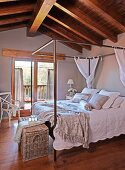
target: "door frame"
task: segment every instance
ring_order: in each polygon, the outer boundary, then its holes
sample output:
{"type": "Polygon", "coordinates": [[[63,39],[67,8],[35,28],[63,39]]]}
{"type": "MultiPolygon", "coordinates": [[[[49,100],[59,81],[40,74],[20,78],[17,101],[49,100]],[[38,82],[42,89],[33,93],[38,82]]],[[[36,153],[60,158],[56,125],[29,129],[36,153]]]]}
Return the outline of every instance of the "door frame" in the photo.
{"type": "MultiPolygon", "coordinates": [[[[33,61],[32,60],[28,60],[26,60],[31,62],[31,103],[31,104],[37,100],[37,63],[35,60],[34,63],[34,82],[32,82],[32,63],[33,61]],[[34,89],[33,88],[34,94],[34,95],[32,95],[32,85],[34,89]],[[32,97],[33,96],[33,99],[32,97]]],[[[15,63],[16,59],[14,58],[12,58],[11,67],[11,89],[12,99],[15,100],[15,63]]],[[[25,61],[23,60],[21,59],[21,61],[25,61]]],[[[20,61],[19,58],[18,61],[20,61]]]]}
{"type": "MultiPolygon", "coordinates": [[[[31,60],[27,60],[28,61],[32,62],[30,63],[34,62],[34,78],[34,82],[32,82],[32,70],[33,68],[31,63],[31,105],[32,103],[37,101],[37,87],[38,73],[38,62],[39,62],[54,63],[52,62],[47,61],[49,62],[45,61],[41,60],[43,59],[36,61],[38,60],[34,60],[33,62],[32,58],[31,60]],[[32,86],[33,88],[33,96],[32,93],[32,86]]],[[[15,100],[15,64],[16,58],[12,58],[11,63],[11,89],[12,99],[15,100]]],[[[18,61],[25,61],[25,60],[19,59],[18,57],[18,61]]]]}

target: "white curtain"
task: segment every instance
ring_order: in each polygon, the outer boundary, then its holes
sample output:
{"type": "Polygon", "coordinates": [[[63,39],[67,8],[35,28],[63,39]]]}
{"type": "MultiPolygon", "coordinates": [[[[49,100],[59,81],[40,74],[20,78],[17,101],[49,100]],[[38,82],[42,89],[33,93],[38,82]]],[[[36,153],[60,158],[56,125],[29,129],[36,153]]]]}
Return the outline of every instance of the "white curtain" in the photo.
{"type": "Polygon", "coordinates": [[[16,101],[20,101],[21,107],[24,107],[24,91],[23,87],[24,89],[23,82],[23,69],[21,68],[16,68],[15,71],[15,99],[16,101]]]}
{"type": "Polygon", "coordinates": [[[120,78],[121,81],[124,86],[125,86],[125,50],[123,49],[114,49],[115,51],[116,58],[119,66],[120,78]]]}
{"type": "Polygon", "coordinates": [[[78,59],[80,58],[76,59],[75,57],[75,61],[78,68],[80,72],[86,80],[86,83],[88,88],[92,88],[93,82],[94,77],[96,68],[99,58],[94,58],[90,60],[90,76],[89,73],[89,59],[78,59]]]}
{"type": "Polygon", "coordinates": [[[48,69],[48,73],[47,86],[47,99],[53,99],[54,97],[54,70],[52,69],[48,69]]]}

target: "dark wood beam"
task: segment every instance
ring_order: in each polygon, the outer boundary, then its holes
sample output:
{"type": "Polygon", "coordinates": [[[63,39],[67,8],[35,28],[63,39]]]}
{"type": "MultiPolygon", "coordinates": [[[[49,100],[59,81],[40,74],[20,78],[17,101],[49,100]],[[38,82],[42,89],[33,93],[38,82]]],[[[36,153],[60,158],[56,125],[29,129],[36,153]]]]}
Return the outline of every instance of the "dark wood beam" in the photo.
{"type": "Polygon", "coordinates": [[[90,42],[91,43],[95,43],[93,44],[97,43],[98,45],[99,42],[95,40],[94,39],[89,37],[89,35],[79,32],[79,30],[76,30],[69,25],[68,25],[54,17],[50,15],[47,16],[47,17],[52,20],[56,22],[70,31],[84,39],[90,42]]]}
{"type": "Polygon", "coordinates": [[[60,5],[59,3],[55,3],[55,6],[62,11],[66,13],[78,21],[82,24],[86,26],[94,31],[105,38],[109,39],[114,42],[117,42],[117,35],[114,35],[114,34],[110,32],[99,24],[90,18],[85,15],[81,12],[80,11],[77,7],[74,6],[74,8],[72,7],[67,7],[69,8],[64,7],[67,6],[65,4],[65,2],[63,2],[63,4],[64,6],[60,5]]]}
{"type": "Polygon", "coordinates": [[[18,0],[0,0],[0,2],[11,2],[16,1],[18,0]]]}
{"type": "Polygon", "coordinates": [[[100,3],[96,0],[80,0],[81,2],[85,4],[85,6],[89,8],[99,15],[101,16],[107,21],[113,25],[118,29],[125,32],[125,25],[123,25],[120,17],[118,16],[120,15],[117,15],[116,11],[115,11],[108,9],[107,10],[100,4],[102,3],[100,3]]]}
{"type": "Polygon", "coordinates": [[[24,16],[19,16],[18,18],[18,16],[11,18],[1,19],[0,22],[0,27],[2,25],[14,23],[20,22],[27,21],[31,19],[31,16],[30,15],[26,15],[24,16]]]}
{"type": "MultiPolygon", "coordinates": [[[[57,39],[64,40],[70,40],[68,39],[67,38],[62,36],[61,34],[56,31],[46,27],[42,25],[41,29],[39,31],[44,34],[45,34],[50,37],[54,39],[56,39],[59,40],[57,39]]],[[[62,42],[61,43],[73,49],[74,50],[79,52],[82,53],[82,47],[79,45],[70,43],[62,42]]]]}
{"type": "Polygon", "coordinates": [[[29,12],[33,11],[34,7],[34,4],[32,3],[23,3],[19,5],[7,6],[5,6],[0,8],[0,16],[3,16],[8,15],[21,13],[25,12],[29,12]]]}
{"type": "MultiPolygon", "coordinates": [[[[63,29],[58,27],[55,25],[56,26],[50,25],[43,23],[42,25],[56,33],[63,37],[67,40],[72,41],[81,42],[83,41],[77,38],[74,37],[76,36],[72,36],[70,32],[68,33],[67,31],[67,33],[63,31],[63,29]]],[[[91,46],[79,45],[83,48],[86,48],[87,50],[91,50],[91,46]]]]}
{"type": "Polygon", "coordinates": [[[55,4],[56,0],[44,0],[42,4],[42,0],[40,4],[38,4],[39,6],[35,8],[39,11],[33,11],[36,13],[32,23],[29,29],[29,32],[34,33],[36,32],[46,17],[53,6],[55,4]]]}

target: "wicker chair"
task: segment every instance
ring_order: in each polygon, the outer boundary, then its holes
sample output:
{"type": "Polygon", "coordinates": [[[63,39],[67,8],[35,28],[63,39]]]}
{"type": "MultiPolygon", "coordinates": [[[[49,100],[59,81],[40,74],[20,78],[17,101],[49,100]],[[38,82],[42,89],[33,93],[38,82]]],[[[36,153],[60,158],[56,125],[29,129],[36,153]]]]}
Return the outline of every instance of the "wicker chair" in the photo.
{"type": "Polygon", "coordinates": [[[15,101],[11,99],[10,100],[10,101],[5,100],[4,98],[0,97],[1,112],[1,119],[2,121],[3,113],[6,112],[9,118],[9,128],[11,124],[11,116],[16,116],[16,112],[18,112],[18,117],[20,117],[20,103],[18,100],[18,104],[16,100],[16,105],[15,103],[14,105],[15,101]]]}

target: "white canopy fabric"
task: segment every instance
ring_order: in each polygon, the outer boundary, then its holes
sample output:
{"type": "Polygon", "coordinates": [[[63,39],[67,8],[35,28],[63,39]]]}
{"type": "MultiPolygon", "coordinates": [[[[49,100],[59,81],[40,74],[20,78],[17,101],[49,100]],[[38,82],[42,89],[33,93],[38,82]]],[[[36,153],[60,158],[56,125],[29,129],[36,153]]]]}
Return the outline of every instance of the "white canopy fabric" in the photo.
{"type": "Polygon", "coordinates": [[[89,59],[82,59],[78,58],[77,60],[76,58],[74,59],[78,68],[80,72],[86,80],[86,83],[88,88],[92,88],[93,81],[95,73],[96,67],[98,63],[99,58],[94,58],[90,60],[90,76],[89,73],[89,59]]]}
{"type": "Polygon", "coordinates": [[[123,49],[114,49],[117,61],[119,66],[120,78],[121,81],[124,86],[125,86],[125,50],[123,49]]]}

